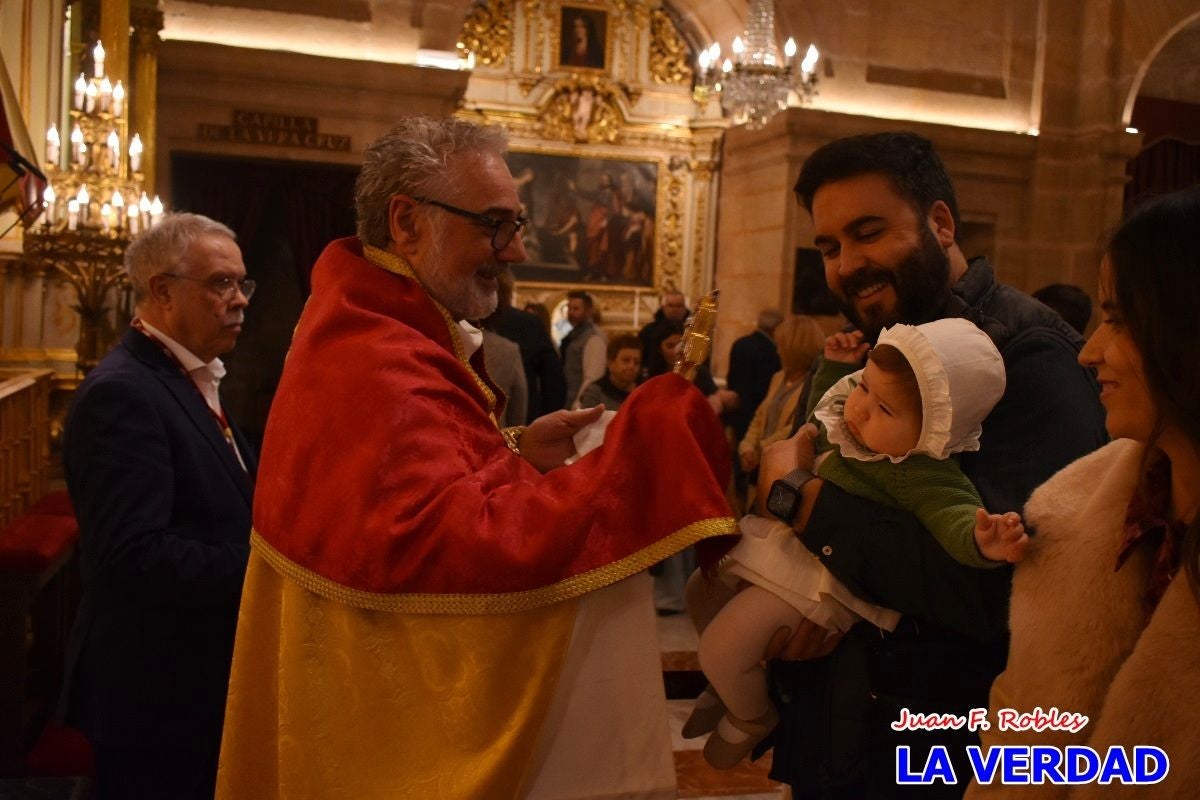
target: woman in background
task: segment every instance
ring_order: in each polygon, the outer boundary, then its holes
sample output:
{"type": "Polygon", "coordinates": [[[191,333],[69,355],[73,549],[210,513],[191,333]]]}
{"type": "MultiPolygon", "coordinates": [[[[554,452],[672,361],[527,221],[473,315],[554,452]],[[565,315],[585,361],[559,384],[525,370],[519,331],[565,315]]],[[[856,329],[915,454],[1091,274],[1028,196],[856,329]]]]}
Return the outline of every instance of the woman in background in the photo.
{"type": "Polygon", "coordinates": [[[1034,493],[1025,509],[1026,524],[1036,530],[1027,558],[1014,572],[1010,625],[1012,634],[1008,664],[991,689],[990,730],[981,733],[984,748],[1004,744],[1091,747],[1103,762],[1112,747],[1121,747],[1132,761],[1134,745],[1162,747],[1170,761],[1167,776],[1151,788],[1093,783],[1003,786],[999,771],[986,786],[978,780],[968,791],[969,798],[1194,798],[1200,782],[1200,563],[1200,344],[1194,320],[1200,297],[1200,186],[1159,198],[1136,211],[1114,234],[1102,264],[1100,286],[1102,321],[1079,355],[1081,363],[1096,368],[1111,443],[1062,470],[1034,493]],[[1022,713],[1038,707],[1086,715],[1086,725],[1077,731],[1003,732],[997,715],[1008,708],[1022,713]]]}
{"type": "Polygon", "coordinates": [[[822,353],[826,336],[821,327],[813,318],[801,315],[789,317],[777,326],[772,336],[778,349],[782,369],[772,376],[766,397],[759,406],[738,448],[739,458],[743,472],[750,473],[757,469],[762,450],[766,446],[790,436],[796,408],[809,377],[809,368],[816,357],[822,353]]]}

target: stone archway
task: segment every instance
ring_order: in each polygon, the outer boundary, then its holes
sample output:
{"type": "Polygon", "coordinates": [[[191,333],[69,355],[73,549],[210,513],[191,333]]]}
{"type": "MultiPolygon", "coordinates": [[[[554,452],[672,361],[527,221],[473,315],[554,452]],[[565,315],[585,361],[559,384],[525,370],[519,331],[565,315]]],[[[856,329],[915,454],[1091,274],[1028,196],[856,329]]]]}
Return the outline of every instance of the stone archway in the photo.
{"type": "MultiPolygon", "coordinates": [[[[1195,28],[1200,22],[1200,11],[1196,10],[1194,3],[1174,3],[1170,5],[1189,6],[1187,13],[1176,19],[1174,23],[1159,33],[1158,37],[1138,61],[1125,92],[1121,115],[1121,124],[1128,126],[1131,122],[1135,103],[1151,68],[1162,52],[1181,32],[1195,28]]],[[[1144,26],[1138,26],[1142,35],[1138,36],[1131,33],[1129,46],[1125,48],[1125,57],[1137,60],[1135,46],[1144,43],[1147,37],[1144,26]]]]}
{"type": "Polygon", "coordinates": [[[1141,149],[1128,163],[1124,200],[1126,213],[1146,199],[1200,183],[1200,11],[1178,25],[1158,43],[1142,68],[1127,100],[1126,123],[1139,132],[1141,149]]]}

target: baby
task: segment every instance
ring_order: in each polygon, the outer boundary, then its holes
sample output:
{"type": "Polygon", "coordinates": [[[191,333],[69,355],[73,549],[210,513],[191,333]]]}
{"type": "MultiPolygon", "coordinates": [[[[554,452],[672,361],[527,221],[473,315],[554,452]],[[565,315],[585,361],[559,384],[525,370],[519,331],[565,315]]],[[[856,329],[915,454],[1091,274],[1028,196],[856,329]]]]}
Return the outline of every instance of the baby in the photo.
{"type": "MultiPolygon", "coordinates": [[[[982,421],[1004,393],[1005,379],[1003,360],[988,336],[964,319],[945,319],[919,326],[897,325],[883,331],[864,368],[839,379],[821,395],[840,365],[860,363],[865,345],[843,333],[827,340],[824,365],[814,378],[812,397],[821,397],[812,415],[822,428],[815,473],[852,494],[912,512],[953,559],[969,566],[986,568],[1020,560],[1029,542],[1017,513],[988,514],[978,493],[950,455],[978,449],[982,421]]],[[[807,550],[787,524],[749,515],[741,521],[742,539],[722,564],[717,582],[695,573],[688,586],[689,610],[700,634],[699,659],[710,683],[683,729],[685,739],[714,731],[703,750],[707,761],[718,768],[731,768],[771,731],[779,718],[768,698],[762,657],[769,640],[781,628],[794,629],[802,616],[832,631],[846,631],[862,619],[891,631],[901,615],[856,597],[807,550]],[[730,587],[741,579],[751,584],[734,595],[730,587]]]]}

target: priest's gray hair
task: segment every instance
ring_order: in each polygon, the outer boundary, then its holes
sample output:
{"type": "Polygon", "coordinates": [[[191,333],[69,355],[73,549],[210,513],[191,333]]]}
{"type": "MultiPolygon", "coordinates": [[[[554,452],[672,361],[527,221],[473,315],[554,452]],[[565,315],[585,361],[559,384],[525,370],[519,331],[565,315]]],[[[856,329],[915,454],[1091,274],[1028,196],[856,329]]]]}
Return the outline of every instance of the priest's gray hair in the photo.
{"type": "MultiPolygon", "coordinates": [[[[185,212],[177,212],[164,215],[158,224],[144,231],[131,242],[126,251],[124,259],[124,268],[135,294],[135,301],[140,301],[148,294],[150,278],[157,274],[178,273],[184,268],[182,259],[193,241],[203,236],[218,235],[226,236],[236,241],[236,234],[226,225],[202,215],[185,212]]],[[[148,221],[148,215],[143,215],[143,219],[148,221]]]]}
{"type": "Polygon", "coordinates": [[[391,198],[396,195],[431,198],[449,202],[456,187],[448,186],[448,164],[450,157],[460,153],[490,153],[503,156],[507,149],[507,137],[502,129],[455,118],[435,119],[425,116],[411,116],[403,119],[387,133],[365,149],[363,165],[355,186],[357,233],[362,243],[382,248],[390,242],[388,211],[391,198]]]}

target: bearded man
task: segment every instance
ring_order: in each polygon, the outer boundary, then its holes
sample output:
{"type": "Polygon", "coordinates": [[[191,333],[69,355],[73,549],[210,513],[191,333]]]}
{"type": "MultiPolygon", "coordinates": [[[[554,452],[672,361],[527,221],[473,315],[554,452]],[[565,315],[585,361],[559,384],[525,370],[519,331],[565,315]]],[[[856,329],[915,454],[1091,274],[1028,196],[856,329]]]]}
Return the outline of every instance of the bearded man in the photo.
{"type": "MultiPolygon", "coordinates": [[[[855,595],[904,614],[895,631],[882,631],[862,622],[834,643],[802,627],[786,654],[810,659],[775,663],[772,677],[782,719],[776,734],[772,777],[792,785],[795,798],[910,796],[897,783],[899,746],[908,746],[913,770],[921,771],[934,744],[946,747],[960,781],[906,790],[922,797],[961,797],[970,774],[965,747],[978,739],[969,730],[895,731],[891,726],[905,707],[912,713],[962,714],[987,704],[989,683],[1004,666],[1007,646],[1006,617],[1010,569],[975,570],[955,563],[911,516],[858,498],[811,476],[812,442],[802,433],[765,451],[760,470],[760,496],[775,487],[800,501],[781,516],[799,532],[805,544],[855,595]]],[[[967,259],[956,241],[961,225],[954,188],[930,142],[912,133],[887,133],[839,139],[815,151],[804,164],[794,191],[812,217],[828,285],[857,331],[837,338],[862,358],[883,328],[897,323],[918,324],[946,317],[966,317],[991,337],[1005,359],[1007,391],[983,424],[980,451],[962,455],[960,466],[980,491],[985,508],[1020,511],[1032,490],[1056,471],[1106,441],[1094,376],[1076,361],[1083,340],[1058,315],[1015,289],[997,282],[987,258],[967,259]]],[[[817,383],[828,385],[859,367],[823,361],[817,383]]]]}
{"type": "Polygon", "coordinates": [[[600,410],[558,411],[519,429],[498,427],[505,400],[484,365],[476,321],[497,308],[497,278],[508,264],[524,260],[521,207],[499,130],[459,120],[410,117],[367,148],[356,190],[358,237],[331,242],[312,270],[312,296],[303,311],[268,422],[221,754],[218,798],[457,798],[674,796],[674,779],[648,582],[642,571],[657,560],[734,527],[722,493],[728,475],[723,434],[701,394],[675,375],[634,392],[600,448],[567,467],[576,431],[599,418],[600,410]],[[681,492],[673,463],[696,464],[681,492]]]}

